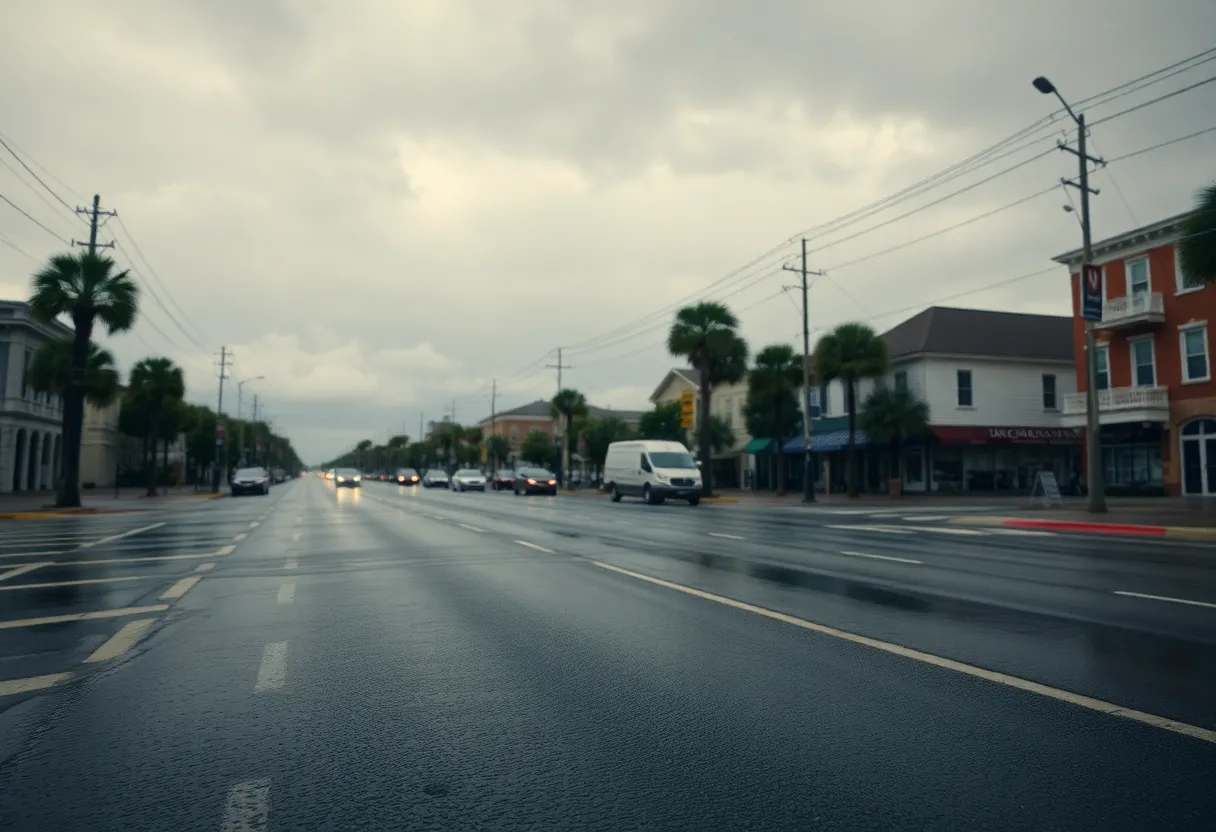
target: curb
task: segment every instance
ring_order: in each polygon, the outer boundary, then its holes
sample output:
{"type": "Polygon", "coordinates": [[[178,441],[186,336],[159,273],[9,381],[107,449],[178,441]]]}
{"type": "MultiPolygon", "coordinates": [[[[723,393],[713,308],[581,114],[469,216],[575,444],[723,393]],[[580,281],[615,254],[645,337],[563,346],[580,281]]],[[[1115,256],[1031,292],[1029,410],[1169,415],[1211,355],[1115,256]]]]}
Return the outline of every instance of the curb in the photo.
{"type": "MultiPolygon", "coordinates": [[[[580,491],[568,491],[558,492],[563,496],[569,496],[608,498],[608,492],[582,490],[580,491]]],[[[728,497],[717,496],[713,497],[701,497],[701,503],[734,504],[739,502],[738,498],[728,497]]]]}
{"type": "Polygon", "coordinates": [[[1040,519],[977,516],[977,517],[954,517],[948,522],[965,525],[994,526],[1040,530],[1065,531],[1096,534],[1148,537],[1162,537],[1216,540],[1216,529],[1203,527],[1171,526],[1040,519]]]}
{"type": "Polygon", "coordinates": [[[144,513],[145,509],[95,509],[83,508],[81,509],[41,510],[18,512],[0,512],[0,520],[22,520],[59,519],[69,517],[90,517],[115,514],[144,513]]]}

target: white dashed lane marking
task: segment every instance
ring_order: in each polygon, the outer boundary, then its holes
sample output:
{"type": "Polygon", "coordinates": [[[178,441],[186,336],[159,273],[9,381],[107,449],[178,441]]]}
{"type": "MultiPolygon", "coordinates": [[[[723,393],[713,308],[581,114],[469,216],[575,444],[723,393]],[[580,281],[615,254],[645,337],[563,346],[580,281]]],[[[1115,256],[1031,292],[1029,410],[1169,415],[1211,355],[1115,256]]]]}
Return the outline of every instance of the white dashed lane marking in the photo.
{"type": "Polygon", "coordinates": [[[270,781],[267,777],[238,783],[229,791],[225,804],[223,820],[220,828],[222,832],[264,832],[268,826],[270,805],[270,781]]]}
{"type": "Polygon", "coordinates": [[[264,650],[255,685],[254,691],[258,693],[281,689],[285,683],[287,671],[286,667],[287,645],[286,641],[266,643],[264,650]]]}
{"type": "Polygon", "coordinates": [[[922,565],[923,561],[907,558],[864,553],[855,551],[841,551],[840,554],[848,556],[895,562],[922,565]]]}

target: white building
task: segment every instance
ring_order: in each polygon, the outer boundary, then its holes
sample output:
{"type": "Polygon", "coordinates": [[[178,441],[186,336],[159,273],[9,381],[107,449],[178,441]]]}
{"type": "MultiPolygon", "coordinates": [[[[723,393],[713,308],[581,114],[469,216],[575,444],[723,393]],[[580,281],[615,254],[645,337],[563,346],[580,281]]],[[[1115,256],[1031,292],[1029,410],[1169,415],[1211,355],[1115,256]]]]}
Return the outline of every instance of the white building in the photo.
{"type": "Polygon", "coordinates": [[[0,492],[52,490],[61,471],[62,457],[62,402],[60,396],[36,393],[28,386],[27,371],[34,352],[48,340],[73,337],[71,328],[57,322],[48,324],[34,319],[26,303],[17,301],[0,301],[0,492]]]}
{"type": "MultiPolygon", "coordinates": [[[[877,384],[908,388],[930,407],[929,435],[907,441],[900,454],[898,474],[906,491],[1025,491],[1031,489],[1037,470],[1053,470],[1063,485],[1080,469],[1081,432],[1063,424],[1062,409],[1065,397],[1076,392],[1072,318],[933,306],[883,334],[891,357],[891,369],[883,378],[862,380],[857,398],[858,409],[877,384]]],[[[845,391],[838,380],[818,390],[818,418],[812,421],[812,451],[832,456],[847,444],[845,391]]],[[[862,479],[865,490],[885,491],[890,464],[889,447],[872,447],[860,428],[856,440],[864,449],[862,479]]],[[[798,438],[785,444],[785,452],[802,452],[802,439],[798,438]]],[[[837,464],[832,476],[834,487],[843,481],[843,465],[837,464]]]]}
{"type": "MultiPolygon", "coordinates": [[[[747,382],[717,384],[711,392],[710,405],[711,415],[719,418],[732,428],[734,435],[734,441],[731,447],[713,454],[715,484],[721,487],[739,487],[743,477],[745,454],[745,449],[750,439],[743,414],[747,395],[747,382]]],[[[697,418],[700,412],[701,378],[700,372],[690,368],[671,368],[649,398],[653,405],[658,406],[678,401],[685,390],[691,390],[694,394],[695,407],[693,424],[689,434],[689,441],[695,451],[696,444],[697,418]]]]}

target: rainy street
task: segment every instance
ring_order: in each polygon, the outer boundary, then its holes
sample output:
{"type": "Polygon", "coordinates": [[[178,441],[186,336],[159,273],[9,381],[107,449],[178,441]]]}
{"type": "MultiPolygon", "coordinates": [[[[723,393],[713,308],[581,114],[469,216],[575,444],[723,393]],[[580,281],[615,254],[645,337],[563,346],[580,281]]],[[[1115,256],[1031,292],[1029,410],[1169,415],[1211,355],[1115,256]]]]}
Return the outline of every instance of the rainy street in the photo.
{"type": "Polygon", "coordinates": [[[373,482],[352,490],[309,477],[254,496],[139,514],[3,523],[0,538],[0,828],[117,830],[170,829],[1210,829],[1216,814],[1216,549],[1211,544],[968,527],[933,512],[734,505],[652,505],[587,496],[539,497],[423,490],[373,482]]]}

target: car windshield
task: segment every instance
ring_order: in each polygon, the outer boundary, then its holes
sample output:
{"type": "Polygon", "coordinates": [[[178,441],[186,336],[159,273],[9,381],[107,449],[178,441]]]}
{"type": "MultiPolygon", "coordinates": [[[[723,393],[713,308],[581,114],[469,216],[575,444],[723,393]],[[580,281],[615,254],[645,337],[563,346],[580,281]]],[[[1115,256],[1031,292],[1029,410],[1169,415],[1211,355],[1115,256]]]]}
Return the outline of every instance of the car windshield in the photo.
{"type": "Polygon", "coordinates": [[[239,469],[236,473],[236,477],[242,479],[253,479],[263,477],[267,474],[263,468],[245,468],[243,469],[239,469]]]}
{"type": "Polygon", "coordinates": [[[447,476],[444,470],[440,468],[436,468],[428,470],[428,476],[436,477],[447,476]]]}
{"type": "Polygon", "coordinates": [[[534,469],[521,469],[517,475],[536,479],[552,479],[554,474],[545,469],[534,469]]]}
{"type": "Polygon", "coordinates": [[[509,469],[501,469],[497,472],[496,476],[505,478],[514,476],[515,472],[509,469]]]}
{"type": "Polygon", "coordinates": [[[335,473],[339,476],[348,477],[360,476],[359,472],[355,469],[351,468],[338,468],[335,473]]]}
{"type": "Polygon", "coordinates": [[[696,465],[691,455],[686,452],[651,452],[649,455],[652,463],[656,468],[673,469],[696,469],[696,465]]]}
{"type": "Polygon", "coordinates": [[[480,477],[482,473],[478,470],[474,469],[462,469],[457,472],[457,476],[466,477],[480,477]]]}
{"type": "Polygon", "coordinates": [[[397,473],[400,476],[414,476],[415,474],[414,469],[399,469],[397,473]]]}

